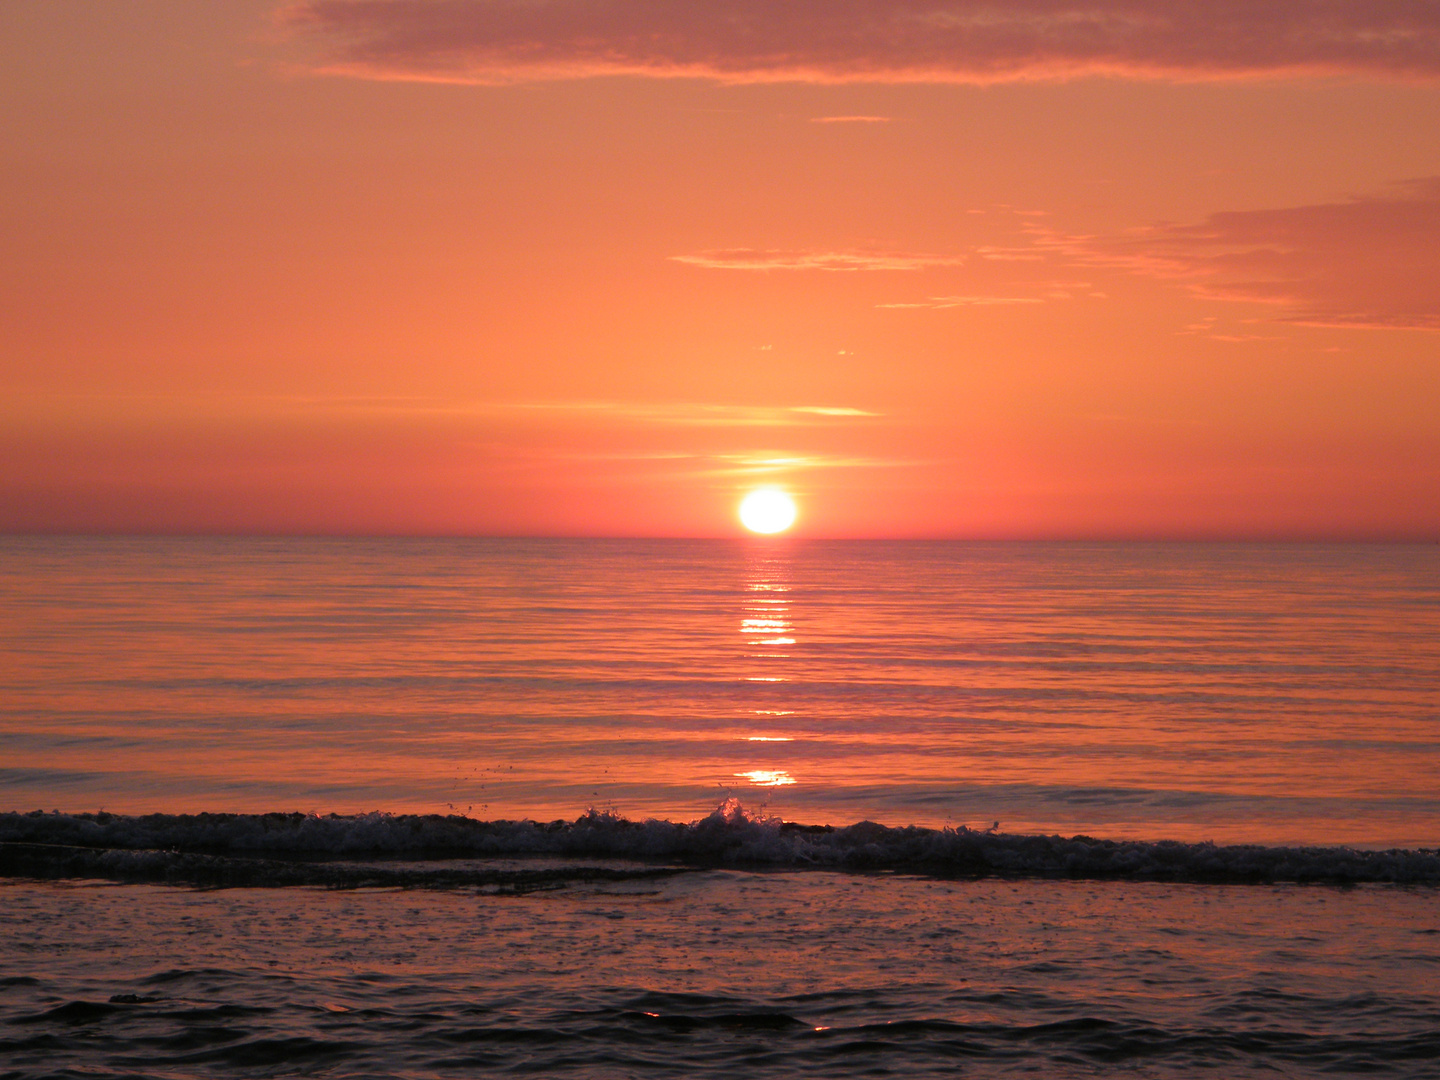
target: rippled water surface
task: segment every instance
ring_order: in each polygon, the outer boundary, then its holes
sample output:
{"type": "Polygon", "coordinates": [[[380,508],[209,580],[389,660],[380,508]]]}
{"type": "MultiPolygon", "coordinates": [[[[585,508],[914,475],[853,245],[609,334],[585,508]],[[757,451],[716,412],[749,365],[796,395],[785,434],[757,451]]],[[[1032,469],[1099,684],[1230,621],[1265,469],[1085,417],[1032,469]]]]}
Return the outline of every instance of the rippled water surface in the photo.
{"type": "Polygon", "coordinates": [[[136,539],[0,538],[0,1077],[538,1076],[655,1077],[1440,1075],[1440,851],[1440,791],[1440,547],[136,539]]]}
{"type": "Polygon", "coordinates": [[[462,812],[488,817],[573,818],[591,806],[638,818],[696,819],[730,795],[789,819],[837,825],[861,820],[1130,837],[1415,846],[1440,844],[1440,546],[1008,545],[895,543],[307,540],[7,538],[0,550],[0,810],[462,812]]]}
{"type": "Polygon", "coordinates": [[[698,871],[658,881],[574,885],[515,895],[420,891],[225,890],[199,893],[165,886],[0,884],[0,1054],[12,1076],[501,1075],[644,1077],[935,1075],[1373,1075],[1435,1077],[1440,1054],[1440,919],[1434,889],[1220,886],[1038,881],[941,881],[892,876],[698,871]]]}

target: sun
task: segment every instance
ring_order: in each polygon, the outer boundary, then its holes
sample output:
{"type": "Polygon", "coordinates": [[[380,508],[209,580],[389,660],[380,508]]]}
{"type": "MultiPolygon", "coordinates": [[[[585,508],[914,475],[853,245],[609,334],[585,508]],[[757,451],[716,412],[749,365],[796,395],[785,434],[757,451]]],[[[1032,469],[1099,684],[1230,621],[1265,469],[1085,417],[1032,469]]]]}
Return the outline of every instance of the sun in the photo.
{"type": "Polygon", "coordinates": [[[797,513],[794,501],[784,492],[774,489],[760,489],[750,493],[742,500],[739,510],[740,519],[746,528],[756,533],[771,534],[783,531],[792,525],[797,513]]]}

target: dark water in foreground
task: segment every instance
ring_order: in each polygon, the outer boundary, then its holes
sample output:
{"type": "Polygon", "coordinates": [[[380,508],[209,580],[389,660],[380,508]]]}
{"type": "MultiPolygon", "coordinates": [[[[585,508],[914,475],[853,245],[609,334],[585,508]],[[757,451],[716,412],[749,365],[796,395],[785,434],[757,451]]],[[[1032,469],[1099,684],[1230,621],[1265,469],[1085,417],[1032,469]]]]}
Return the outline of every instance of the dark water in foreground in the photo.
{"type": "Polygon", "coordinates": [[[558,1076],[615,1077],[953,1076],[1440,1075],[1440,907],[1435,890],[1389,887],[1227,886],[1021,880],[944,881],[911,876],[700,870],[659,878],[561,883],[535,891],[240,889],[197,892],[168,886],[9,882],[0,886],[0,1076],[558,1076]]]}
{"type": "Polygon", "coordinates": [[[490,1076],[663,1077],[1440,1075],[1440,547],[130,540],[6,538],[0,549],[0,1077],[490,1076]]]}

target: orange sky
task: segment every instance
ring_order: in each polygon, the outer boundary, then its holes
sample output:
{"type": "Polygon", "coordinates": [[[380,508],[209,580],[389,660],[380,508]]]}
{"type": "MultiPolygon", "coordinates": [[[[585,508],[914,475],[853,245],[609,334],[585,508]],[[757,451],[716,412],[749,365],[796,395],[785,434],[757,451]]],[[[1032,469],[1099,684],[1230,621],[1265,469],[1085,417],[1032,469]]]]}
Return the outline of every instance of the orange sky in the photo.
{"type": "Polygon", "coordinates": [[[894,0],[674,3],[603,0],[231,0],[21,1],[0,6],[0,416],[0,530],[734,535],[739,495],[763,483],[795,492],[804,536],[1440,538],[1440,3],[1235,3],[1144,0],[894,0]]]}

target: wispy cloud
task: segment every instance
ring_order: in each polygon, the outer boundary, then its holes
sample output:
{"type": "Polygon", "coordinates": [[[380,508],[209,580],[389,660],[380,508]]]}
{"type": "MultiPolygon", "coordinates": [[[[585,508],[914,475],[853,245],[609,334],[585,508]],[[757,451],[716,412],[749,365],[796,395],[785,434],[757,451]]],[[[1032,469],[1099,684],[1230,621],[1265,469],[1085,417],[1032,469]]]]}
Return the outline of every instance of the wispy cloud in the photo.
{"type": "MultiPolygon", "coordinates": [[[[603,449],[541,445],[487,444],[484,448],[494,461],[509,460],[519,468],[542,469],[560,462],[605,463],[620,467],[661,465],[670,475],[700,478],[776,478],[820,470],[847,469],[892,469],[924,464],[920,461],[840,454],[786,451],[705,452],[689,450],[603,449]]],[[[647,469],[647,475],[654,476],[656,472],[647,469]]]]}
{"type": "Polygon", "coordinates": [[[1007,80],[1064,78],[1093,74],[1137,78],[1207,79],[1299,74],[1353,74],[1432,79],[1440,75],[1440,6],[1433,0],[961,0],[713,0],[682,4],[667,0],[300,0],[281,9],[281,21],[314,37],[321,47],[321,70],[370,78],[492,83],[623,74],[657,77],[701,77],[732,81],[939,81],[985,83],[1007,80]]]}
{"type": "Polygon", "coordinates": [[[1039,262],[1045,259],[1045,254],[1032,247],[1021,247],[981,246],[976,249],[976,253],[982,260],[996,262],[1039,262]]]}
{"type": "Polygon", "coordinates": [[[723,249],[669,257],[674,261],[709,269],[760,271],[790,271],[813,270],[838,272],[873,271],[914,271],[934,267],[962,265],[965,260],[963,256],[916,253],[890,253],[843,251],[792,251],[761,249],[723,249]]]}
{"type": "Polygon", "coordinates": [[[1039,304],[1045,302],[1044,298],[1028,297],[982,296],[946,296],[930,298],[922,301],[882,303],[875,307],[886,309],[946,309],[964,307],[980,307],[1039,304]]]}
{"type": "MultiPolygon", "coordinates": [[[[1285,339],[1276,335],[1259,334],[1250,332],[1235,332],[1219,329],[1217,316],[1207,316],[1177,331],[1177,336],[1195,336],[1228,343],[1246,343],[1260,341],[1277,341],[1285,339]]],[[[1253,323],[1259,320],[1250,319],[1243,322],[1253,323]]]]}
{"type": "Polygon", "coordinates": [[[1440,330],[1440,177],[1402,184],[1395,194],[1362,196],[1339,202],[1284,208],[1216,213],[1197,225],[1160,225],[1119,236],[1069,236],[1037,228],[1032,230],[1036,248],[1073,264],[1113,267],[1186,285],[1198,295],[1212,299],[1266,304],[1277,309],[1277,319],[1300,324],[1397,329],[1440,330]]]}
{"type": "Polygon", "coordinates": [[[831,124],[880,124],[893,122],[893,118],[887,116],[867,115],[839,115],[835,116],[810,117],[812,123],[831,124]]]}
{"type": "Polygon", "coordinates": [[[777,453],[760,452],[709,455],[709,460],[713,463],[707,472],[716,476],[760,476],[795,473],[820,469],[860,469],[899,468],[917,464],[913,461],[850,455],[777,453]]]}
{"type": "Polygon", "coordinates": [[[699,403],[580,400],[501,402],[474,399],[408,395],[258,395],[128,394],[94,393],[37,395],[31,394],[0,395],[0,420],[20,425],[39,417],[49,424],[58,416],[89,424],[102,419],[111,423],[209,425],[227,422],[281,421],[471,422],[520,421],[527,417],[548,417],[573,422],[594,421],[602,424],[716,427],[818,427],[880,419],[885,414],[845,405],[806,404],[789,406],[699,403]]]}
{"type": "Polygon", "coordinates": [[[724,427],[729,426],[794,427],[878,418],[884,414],[846,406],[803,405],[797,406],[757,406],[726,404],[610,402],[604,401],[514,403],[488,407],[517,413],[530,412],[562,413],[578,416],[591,416],[614,420],[672,425],[724,427]]]}

